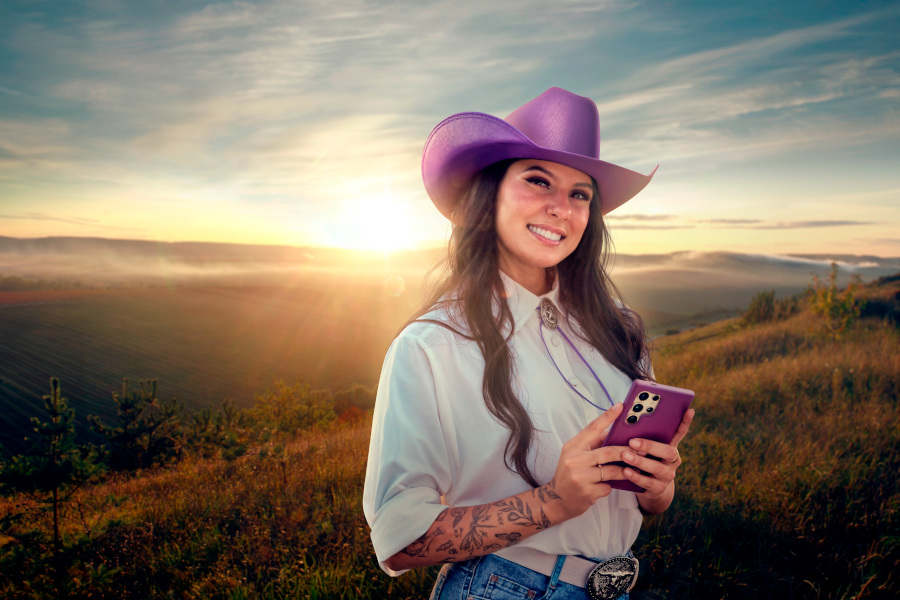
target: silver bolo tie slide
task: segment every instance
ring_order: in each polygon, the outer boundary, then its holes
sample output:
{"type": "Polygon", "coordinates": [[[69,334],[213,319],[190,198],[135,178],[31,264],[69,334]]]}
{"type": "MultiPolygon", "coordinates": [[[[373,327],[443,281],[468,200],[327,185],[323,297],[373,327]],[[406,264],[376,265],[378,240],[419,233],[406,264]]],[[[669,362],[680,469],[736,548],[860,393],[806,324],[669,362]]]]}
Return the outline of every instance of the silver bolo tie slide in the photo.
{"type": "Polygon", "coordinates": [[[558,314],[555,305],[548,298],[542,298],[540,304],[540,317],[545,327],[551,330],[556,330],[558,325],[558,314]]]}

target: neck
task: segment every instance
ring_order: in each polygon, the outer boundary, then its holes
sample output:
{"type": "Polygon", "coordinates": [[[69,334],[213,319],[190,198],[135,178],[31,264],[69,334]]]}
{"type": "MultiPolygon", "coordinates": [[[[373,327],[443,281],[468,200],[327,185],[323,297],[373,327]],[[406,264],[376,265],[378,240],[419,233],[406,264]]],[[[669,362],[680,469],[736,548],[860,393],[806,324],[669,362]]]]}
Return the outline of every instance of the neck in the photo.
{"type": "Polygon", "coordinates": [[[513,273],[501,266],[501,271],[527,290],[536,295],[541,296],[551,291],[554,280],[554,272],[550,269],[542,269],[525,273],[513,273]]]}

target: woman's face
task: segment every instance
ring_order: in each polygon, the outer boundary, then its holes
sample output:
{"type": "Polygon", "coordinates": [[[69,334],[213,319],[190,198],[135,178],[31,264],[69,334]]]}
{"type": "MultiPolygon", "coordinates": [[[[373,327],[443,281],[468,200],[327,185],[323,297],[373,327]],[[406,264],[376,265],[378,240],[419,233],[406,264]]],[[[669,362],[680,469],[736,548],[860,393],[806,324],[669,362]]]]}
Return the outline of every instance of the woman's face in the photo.
{"type": "Polygon", "coordinates": [[[578,170],[554,162],[524,158],[511,164],[501,182],[498,193],[495,225],[498,242],[500,269],[535,294],[542,294],[549,291],[546,269],[557,265],[572,253],[579,244],[588,222],[590,202],[594,201],[591,178],[578,170]]]}

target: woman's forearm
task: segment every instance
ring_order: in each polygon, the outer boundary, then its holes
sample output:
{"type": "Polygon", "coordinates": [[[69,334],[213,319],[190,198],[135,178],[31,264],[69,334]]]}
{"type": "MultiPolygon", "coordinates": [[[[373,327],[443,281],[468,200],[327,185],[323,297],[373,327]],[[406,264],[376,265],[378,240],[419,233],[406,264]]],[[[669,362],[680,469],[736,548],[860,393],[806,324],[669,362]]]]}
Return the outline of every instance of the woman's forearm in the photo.
{"type": "Polygon", "coordinates": [[[485,555],[510,546],[541,531],[566,520],[575,515],[567,515],[562,499],[555,490],[555,482],[551,481],[543,486],[491,503],[465,507],[449,507],[440,514],[426,533],[385,562],[388,567],[396,571],[442,563],[463,561],[473,557],[485,555]]]}

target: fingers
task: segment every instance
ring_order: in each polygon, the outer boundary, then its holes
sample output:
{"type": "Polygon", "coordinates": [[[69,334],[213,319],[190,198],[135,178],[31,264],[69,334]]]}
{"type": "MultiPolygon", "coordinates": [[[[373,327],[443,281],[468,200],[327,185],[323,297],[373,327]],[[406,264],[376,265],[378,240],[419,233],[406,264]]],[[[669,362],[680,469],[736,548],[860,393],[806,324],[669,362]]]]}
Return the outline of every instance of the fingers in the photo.
{"type": "Polygon", "coordinates": [[[670,445],[650,440],[637,438],[629,441],[629,449],[622,453],[622,460],[631,467],[623,469],[623,476],[646,490],[645,494],[654,495],[662,495],[675,478],[677,469],[683,463],[678,446],[687,434],[695,413],[694,409],[689,409],[685,414],[670,445]]]}
{"type": "Polygon", "coordinates": [[[567,443],[577,448],[594,448],[600,445],[604,437],[606,431],[612,424],[622,411],[622,404],[616,404],[590,423],[567,443]]]}
{"type": "Polygon", "coordinates": [[[679,444],[687,434],[695,413],[694,409],[689,409],[685,414],[670,444],[666,444],[650,440],[638,438],[630,440],[629,444],[631,448],[643,456],[648,455],[656,457],[665,462],[671,463],[677,459],[680,465],[680,458],[677,448],[679,444]]]}
{"type": "Polygon", "coordinates": [[[674,464],[681,459],[676,445],[672,445],[645,439],[636,438],[629,441],[629,449],[641,457],[650,456],[659,459],[653,462],[662,462],[666,464],[674,464]]]}
{"type": "Polygon", "coordinates": [[[645,489],[645,493],[652,495],[662,494],[675,478],[676,472],[681,460],[677,458],[675,463],[661,461],[645,456],[640,456],[636,453],[625,451],[622,456],[623,460],[630,466],[623,469],[623,477],[635,483],[645,489]]]}
{"type": "Polygon", "coordinates": [[[672,440],[672,445],[677,447],[680,442],[687,434],[695,413],[694,409],[688,409],[686,412],[672,440]]]}

